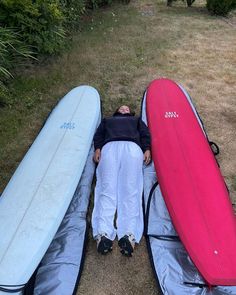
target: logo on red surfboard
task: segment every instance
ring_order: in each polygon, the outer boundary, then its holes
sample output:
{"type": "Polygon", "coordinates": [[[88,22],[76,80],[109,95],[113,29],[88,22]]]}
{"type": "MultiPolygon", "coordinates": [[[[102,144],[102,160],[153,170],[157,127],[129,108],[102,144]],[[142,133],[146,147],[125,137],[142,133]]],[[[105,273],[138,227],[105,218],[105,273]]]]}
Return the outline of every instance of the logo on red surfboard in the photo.
{"type": "Polygon", "coordinates": [[[177,112],[165,112],[165,118],[178,118],[179,116],[177,112]]]}

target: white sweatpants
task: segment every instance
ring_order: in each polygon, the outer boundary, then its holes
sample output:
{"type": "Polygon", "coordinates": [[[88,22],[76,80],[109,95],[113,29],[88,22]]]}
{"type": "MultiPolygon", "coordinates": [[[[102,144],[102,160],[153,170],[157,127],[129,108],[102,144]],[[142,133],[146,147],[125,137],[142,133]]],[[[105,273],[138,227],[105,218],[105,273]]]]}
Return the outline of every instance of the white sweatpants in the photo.
{"type": "Polygon", "coordinates": [[[143,153],[141,149],[136,143],[128,141],[114,141],[106,144],[102,149],[101,158],[96,171],[97,181],[95,189],[94,203],[94,207],[92,215],[92,225],[94,239],[98,234],[102,234],[106,233],[109,239],[114,240],[117,233],[118,239],[127,234],[133,234],[137,243],[140,241],[143,231],[143,216],[142,203],[143,181],[143,174],[142,170],[143,162],[143,153]],[[116,209],[117,211],[116,230],[114,226],[114,220],[116,209]]]}

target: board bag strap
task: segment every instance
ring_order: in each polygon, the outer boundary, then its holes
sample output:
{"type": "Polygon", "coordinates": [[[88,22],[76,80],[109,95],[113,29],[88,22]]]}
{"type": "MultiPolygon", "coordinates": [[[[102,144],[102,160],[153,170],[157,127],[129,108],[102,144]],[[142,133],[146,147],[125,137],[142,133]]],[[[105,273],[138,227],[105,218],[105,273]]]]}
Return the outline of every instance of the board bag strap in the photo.
{"type": "Polygon", "coordinates": [[[209,141],[209,143],[213,153],[215,156],[219,154],[219,151],[220,153],[219,147],[215,142],[209,141]]]}
{"type": "Polygon", "coordinates": [[[27,284],[22,284],[20,285],[0,285],[0,291],[2,291],[8,293],[15,293],[23,291],[26,285],[27,284]],[[8,289],[10,288],[17,288],[15,289],[8,289]]]}

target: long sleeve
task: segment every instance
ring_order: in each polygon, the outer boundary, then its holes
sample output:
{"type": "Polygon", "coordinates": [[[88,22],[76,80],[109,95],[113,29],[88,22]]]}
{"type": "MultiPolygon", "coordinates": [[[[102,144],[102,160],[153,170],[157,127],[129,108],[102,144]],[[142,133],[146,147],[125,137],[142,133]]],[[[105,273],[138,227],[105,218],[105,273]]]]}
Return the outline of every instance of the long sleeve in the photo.
{"type": "Polygon", "coordinates": [[[151,138],[149,130],[145,123],[143,122],[141,118],[140,117],[139,124],[139,130],[141,145],[143,151],[145,152],[146,150],[150,150],[151,148],[151,138]]]}
{"type": "Polygon", "coordinates": [[[104,143],[105,137],[105,119],[103,119],[98,127],[94,136],[94,144],[95,150],[97,149],[101,149],[104,143]]]}

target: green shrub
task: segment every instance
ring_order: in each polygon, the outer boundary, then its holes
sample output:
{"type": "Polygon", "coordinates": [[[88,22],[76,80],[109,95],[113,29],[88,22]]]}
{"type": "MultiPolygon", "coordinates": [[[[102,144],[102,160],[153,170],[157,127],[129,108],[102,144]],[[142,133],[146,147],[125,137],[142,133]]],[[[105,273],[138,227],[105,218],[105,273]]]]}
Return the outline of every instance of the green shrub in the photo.
{"type": "Polygon", "coordinates": [[[3,27],[7,27],[16,28],[19,32],[21,40],[26,44],[31,45],[37,53],[48,53],[50,54],[59,52],[64,47],[64,35],[63,24],[64,18],[57,1],[41,0],[34,1],[28,0],[0,0],[0,21],[3,27]]]}
{"type": "Polygon", "coordinates": [[[60,52],[65,45],[65,30],[69,31],[72,27],[72,29],[78,28],[81,15],[85,12],[87,7],[94,8],[101,7],[99,6],[110,4],[113,0],[0,0],[0,25],[3,27],[16,29],[19,35],[19,40],[32,47],[35,53],[46,54],[52,54],[60,52]]]}
{"type": "Polygon", "coordinates": [[[221,15],[225,16],[232,8],[232,4],[233,0],[207,0],[207,8],[210,12],[214,14],[221,15]]]}
{"type": "Polygon", "coordinates": [[[1,56],[0,63],[0,80],[3,80],[4,78],[8,78],[13,75],[10,73],[11,67],[12,69],[15,64],[21,64],[25,59],[29,58],[33,58],[32,53],[28,46],[27,46],[21,41],[18,33],[13,30],[14,29],[0,27],[0,58],[1,56]]]}
{"type": "Polygon", "coordinates": [[[87,0],[86,5],[86,7],[94,9],[102,6],[111,4],[112,2],[112,0],[87,0]]]}
{"type": "Polygon", "coordinates": [[[60,6],[60,7],[65,18],[64,23],[64,24],[67,28],[71,28],[74,29],[79,27],[79,23],[81,15],[84,14],[85,10],[86,10],[85,5],[85,1],[83,0],[59,0],[60,6]]]}
{"type": "MultiPolygon", "coordinates": [[[[64,48],[65,42],[64,37],[65,39],[65,31],[63,27],[64,18],[62,12],[59,7],[57,1],[51,1],[39,0],[35,3],[37,3],[37,9],[40,14],[37,21],[38,23],[35,28],[35,33],[37,33],[39,37],[38,39],[33,39],[40,53],[47,53],[51,54],[60,52],[64,48]]],[[[32,38],[32,33],[31,36],[32,38]]]]}
{"type": "Polygon", "coordinates": [[[8,90],[4,83],[8,80],[7,79],[13,76],[11,72],[14,67],[18,67],[24,64],[24,61],[29,58],[34,58],[31,51],[29,47],[24,44],[19,38],[19,34],[12,29],[6,28],[2,28],[0,25],[0,107],[4,106],[4,105],[8,104],[8,90]]]}
{"type": "Polygon", "coordinates": [[[231,7],[232,9],[236,8],[236,0],[232,0],[232,4],[231,7]]]}

